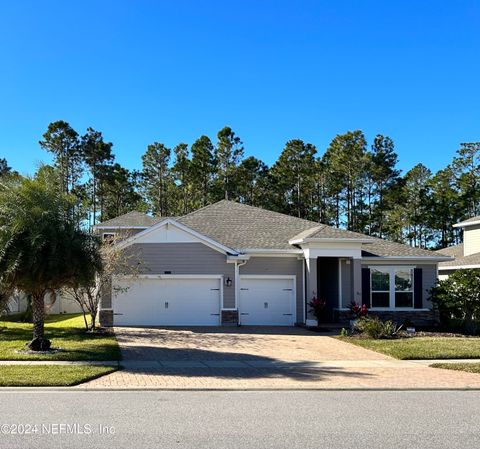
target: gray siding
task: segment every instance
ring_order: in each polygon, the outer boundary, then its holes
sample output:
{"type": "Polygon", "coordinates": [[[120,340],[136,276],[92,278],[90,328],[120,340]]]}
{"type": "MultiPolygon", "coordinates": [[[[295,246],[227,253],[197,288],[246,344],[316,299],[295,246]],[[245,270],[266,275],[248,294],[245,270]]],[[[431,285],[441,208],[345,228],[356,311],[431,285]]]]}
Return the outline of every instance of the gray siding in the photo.
{"type": "Polygon", "coordinates": [[[341,278],[342,292],[341,297],[342,295],[342,307],[346,308],[350,304],[353,299],[353,287],[352,289],[353,283],[353,262],[350,260],[348,265],[346,260],[341,260],[341,278]]]}
{"type": "Polygon", "coordinates": [[[223,275],[225,279],[229,276],[232,281],[232,286],[228,287],[224,285],[223,290],[224,308],[232,308],[235,304],[235,295],[234,264],[227,264],[225,255],[206,246],[200,243],[147,243],[143,244],[133,244],[125,250],[132,256],[132,261],[141,260],[142,264],[140,270],[142,274],[165,274],[166,271],[170,271],[172,275],[179,274],[197,274],[204,275],[208,274],[223,275]]]}
{"type": "Polygon", "coordinates": [[[416,264],[416,268],[421,268],[423,271],[423,308],[432,308],[432,303],[428,299],[430,295],[429,290],[436,284],[437,280],[437,264],[416,264]]]}
{"type": "Polygon", "coordinates": [[[302,323],[303,321],[304,298],[303,295],[303,260],[299,260],[295,257],[252,257],[246,264],[240,267],[240,275],[296,275],[296,323],[302,323]]]}

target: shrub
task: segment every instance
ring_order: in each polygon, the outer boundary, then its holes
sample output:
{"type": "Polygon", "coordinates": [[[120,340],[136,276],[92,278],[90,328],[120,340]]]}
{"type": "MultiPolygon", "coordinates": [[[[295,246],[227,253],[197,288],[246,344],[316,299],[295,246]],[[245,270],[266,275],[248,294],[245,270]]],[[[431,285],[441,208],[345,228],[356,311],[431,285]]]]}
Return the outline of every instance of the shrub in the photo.
{"type": "Polygon", "coordinates": [[[386,321],[381,321],[377,316],[372,318],[363,318],[358,321],[355,326],[355,330],[360,333],[374,339],[383,339],[396,338],[399,334],[402,327],[390,320],[386,321]]]}
{"type": "Polygon", "coordinates": [[[461,320],[463,327],[468,333],[476,333],[476,327],[475,320],[480,320],[480,269],[462,269],[455,272],[446,279],[439,282],[431,291],[431,300],[438,308],[440,314],[440,318],[443,324],[449,324],[452,319],[461,320]]]}
{"type": "Polygon", "coordinates": [[[348,307],[354,318],[355,319],[359,319],[363,317],[366,317],[368,313],[368,310],[365,304],[359,305],[356,301],[352,301],[349,305],[348,307]]]}
{"type": "Polygon", "coordinates": [[[346,328],[342,328],[340,332],[340,336],[342,337],[346,337],[348,336],[348,332],[346,328]]]}
{"type": "Polygon", "coordinates": [[[318,298],[315,295],[310,301],[308,304],[310,308],[310,312],[314,315],[317,321],[317,325],[319,325],[323,318],[324,312],[326,305],[326,301],[318,298]]]}

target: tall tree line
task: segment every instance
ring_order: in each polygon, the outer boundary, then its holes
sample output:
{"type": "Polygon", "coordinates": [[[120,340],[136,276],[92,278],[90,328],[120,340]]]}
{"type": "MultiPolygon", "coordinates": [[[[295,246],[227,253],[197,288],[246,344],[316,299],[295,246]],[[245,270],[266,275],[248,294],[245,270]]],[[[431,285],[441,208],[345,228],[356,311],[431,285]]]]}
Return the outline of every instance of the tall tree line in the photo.
{"type": "MultiPolygon", "coordinates": [[[[81,136],[66,121],[57,121],[49,125],[40,143],[41,147],[53,155],[53,166],[58,176],[59,188],[77,198],[73,213],[80,226],[93,225],[132,210],[140,210],[160,216],[179,216],[222,199],[228,199],[359,232],[425,248],[443,247],[460,242],[462,237],[452,225],[460,220],[480,214],[480,142],[462,143],[448,166],[434,173],[421,163],[402,175],[398,167],[398,158],[393,140],[379,133],[370,144],[361,130],[354,130],[335,136],[328,147],[320,153],[314,144],[298,139],[288,141],[271,167],[253,156],[245,157],[243,141],[228,125],[221,129],[214,140],[203,134],[190,146],[182,142],[171,148],[160,142],[154,142],[145,149],[140,170],[128,170],[115,160],[112,143],[106,141],[101,132],[89,127],[81,136]]],[[[11,172],[6,160],[0,159],[0,175],[11,172]]]]}

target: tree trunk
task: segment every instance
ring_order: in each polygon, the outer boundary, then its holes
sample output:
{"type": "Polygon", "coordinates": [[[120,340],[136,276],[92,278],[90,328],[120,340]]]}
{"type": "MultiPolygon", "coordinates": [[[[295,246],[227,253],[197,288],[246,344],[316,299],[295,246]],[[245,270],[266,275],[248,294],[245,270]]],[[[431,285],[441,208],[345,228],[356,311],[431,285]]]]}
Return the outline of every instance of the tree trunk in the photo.
{"type": "Polygon", "coordinates": [[[45,339],[44,334],[44,330],[45,310],[44,299],[45,293],[44,291],[38,292],[32,295],[32,302],[33,324],[33,337],[32,341],[28,345],[31,350],[36,351],[46,351],[50,349],[51,343],[48,339],[45,339]]]}

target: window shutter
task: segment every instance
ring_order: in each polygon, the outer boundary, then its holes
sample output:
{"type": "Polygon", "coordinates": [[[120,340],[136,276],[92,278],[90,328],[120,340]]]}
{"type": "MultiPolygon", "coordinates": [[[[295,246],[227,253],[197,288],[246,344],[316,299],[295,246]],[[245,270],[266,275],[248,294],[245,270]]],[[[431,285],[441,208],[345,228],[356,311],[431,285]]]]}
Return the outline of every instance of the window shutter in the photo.
{"type": "Polygon", "coordinates": [[[364,304],[369,308],[371,307],[370,300],[370,269],[368,268],[362,268],[362,304],[364,304]]]}
{"type": "Polygon", "coordinates": [[[423,308],[423,270],[420,268],[415,268],[414,271],[414,308],[423,308]]]}

